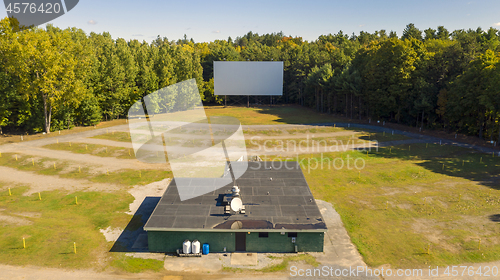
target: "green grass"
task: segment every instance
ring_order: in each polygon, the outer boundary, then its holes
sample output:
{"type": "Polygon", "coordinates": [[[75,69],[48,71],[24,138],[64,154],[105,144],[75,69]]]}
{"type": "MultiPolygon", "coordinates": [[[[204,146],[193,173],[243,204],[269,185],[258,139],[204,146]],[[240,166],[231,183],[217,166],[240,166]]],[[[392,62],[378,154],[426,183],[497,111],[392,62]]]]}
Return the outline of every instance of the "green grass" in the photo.
{"type": "Polygon", "coordinates": [[[152,259],[146,259],[129,257],[122,254],[121,256],[114,260],[112,263],[113,266],[119,268],[124,271],[133,273],[137,273],[146,271],[150,271],[157,272],[163,269],[164,263],[163,261],[152,259]]]}
{"type": "Polygon", "coordinates": [[[316,133],[327,133],[336,132],[345,131],[346,129],[339,127],[311,127],[313,128],[304,129],[300,129],[296,128],[292,129],[287,129],[286,131],[290,134],[297,134],[316,133]]]}
{"type": "Polygon", "coordinates": [[[115,141],[126,142],[131,142],[130,133],[126,132],[113,132],[109,133],[110,132],[107,133],[98,135],[91,137],[93,138],[109,140],[115,141]]]}
{"type": "Polygon", "coordinates": [[[246,272],[250,270],[253,271],[257,271],[266,273],[281,272],[288,268],[290,262],[303,262],[310,265],[316,267],[320,265],[320,263],[316,261],[316,258],[306,253],[307,254],[301,254],[283,257],[277,257],[269,256],[269,258],[274,259],[280,259],[283,261],[277,264],[268,266],[262,269],[255,270],[253,269],[248,269],[228,267],[223,267],[223,272],[228,272],[237,273],[246,272]]]}
{"type": "Polygon", "coordinates": [[[412,144],[374,150],[368,153],[355,151],[317,155],[300,157],[306,178],[315,198],[332,202],[336,210],[340,215],[352,240],[368,265],[377,266],[384,264],[402,268],[458,264],[470,262],[484,262],[500,260],[500,229],[498,223],[489,219],[494,215],[500,214],[500,186],[498,176],[500,172],[500,158],[478,153],[474,153],[467,149],[450,146],[412,144]],[[327,165],[335,159],[342,159],[346,164],[349,158],[351,170],[345,166],[338,170],[327,165]],[[363,160],[366,165],[360,172],[354,167],[354,159],[358,159],[358,166],[363,160]],[[478,250],[479,237],[483,242],[478,250]],[[427,254],[427,247],[430,243],[430,254],[427,254]],[[322,159],[324,168],[319,164],[322,159]]]}
{"type": "MultiPolygon", "coordinates": [[[[290,135],[290,139],[262,139],[257,136],[254,136],[247,140],[245,142],[247,149],[252,149],[265,146],[267,149],[276,148],[280,152],[282,148],[286,150],[287,148],[294,152],[294,146],[298,151],[299,146],[303,148],[310,147],[317,147],[344,146],[349,147],[353,144],[362,144],[376,141],[380,142],[411,139],[402,135],[384,135],[381,133],[358,132],[352,136],[345,135],[343,136],[321,137],[313,137],[310,134],[308,138],[293,138],[294,134],[290,135]]],[[[332,148],[330,151],[342,150],[342,148],[332,148]]]]}
{"type": "Polygon", "coordinates": [[[59,150],[82,154],[90,154],[95,156],[108,157],[113,157],[123,159],[135,159],[134,151],[130,148],[116,147],[112,146],[108,146],[96,144],[75,143],[67,142],[58,143],[50,144],[43,146],[43,148],[55,150],[59,150]]]}
{"type": "MultiPolygon", "coordinates": [[[[4,189],[0,194],[0,208],[5,210],[1,214],[29,221],[30,225],[23,225],[1,222],[0,233],[1,237],[0,242],[0,263],[14,265],[33,265],[50,267],[103,269],[108,265],[107,260],[110,256],[106,256],[113,243],[107,243],[99,229],[110,226],[114,228],[118,227],[125,228],[131,216],[122,213],[128,210],[128,205],[133,201],[133,197],[125,192],[106,193],[102,192],[87,192],[65,193],[57,191],[41,192],[42,201],[37,194],[26,196],[21,195],[28,189],[24,187],[16,187],[11,190],[12,196],[8,196],[8,191],[4,189]],[[26,248],[23,248],[23,236],[26,242],[26,248]],[[74,242],[76,243],[77,253],[74,253],[74,242]],[[78,199],[78,205],[74,203],[76,195],[78,199]]],[[[112,254],[111,259],[121,254],[112,254]]]]}
{"type": "Polygon", "coordinates": [[[29,171],[44,175],[58,176],[63,178],[80,179],[86,179],[95,182],[129,186],[140,185],[144,185],[172,177],[172,171],[156,170],[141,170],[123,169],[112,172],[106,172],[98,174],[91,173],[90,169],[86,167],[78,168],[74,162],[67,162],[49,158],[38,158],[33,166],[32,157],[25,155],[17,155],[18,160],[15,159],[16,154],[7,153],[0,156],[0,165],[13,168],[24,171],[29,171]],[[67,166],[73,166],[71,169],[67,166]],[[56,168],[53,167],[55,162],[56,168]]]}
{"type": "MultiPolygon", "coordinates": [[[[259,271],[266,272],[278,272],[283,271],[287,269],[290,262],[304,262],[315,267],[316,267],[320,264],[316,261],[316,258],[308,254],[300,254],[298,255],[290,256],[278,258],[283,260],[281,263],[263,268],[259,271]]],[[[269,257],[275,259],[278,257],[269,257]]]]}
{"type": "Polygon", "coordinates": [[[90,178],[91,181],[103,183],[112,183],[124,185],[128,186],[141,185],[146,185],[155,182],[160,181],[166,178],[172,178],[172,171],[154,170],[134,170],[126,169],[119,172],[110,172],[107,174],[101,174],[90,178]]]}
{"type": "Polygon", "coordinates": [[[381,142],[402,140],[412,139],[411,138],[403,135],[397,134],[391,135],[393,134],[388,133],[384,133],[376,132],[378,133],[372,132],[364,132],[359,135],[357,135],[358,138],[364,140],[375,140],[379,142],[381,142]]]}
{"type": "Polygon", "coordinates": [[[284,106],[262,107],[253,107],[249,108],[245,107],[229,107],[225,108],[222,106],[206,106],[205,110],[207,117],[216,116],[229,116],[237,118],[243,125],[257,125],[280,124],[297,124],[331,122],[339,122],[340,119],[328,114],[321,114],[309,108],[298,106],[284,106]]]}

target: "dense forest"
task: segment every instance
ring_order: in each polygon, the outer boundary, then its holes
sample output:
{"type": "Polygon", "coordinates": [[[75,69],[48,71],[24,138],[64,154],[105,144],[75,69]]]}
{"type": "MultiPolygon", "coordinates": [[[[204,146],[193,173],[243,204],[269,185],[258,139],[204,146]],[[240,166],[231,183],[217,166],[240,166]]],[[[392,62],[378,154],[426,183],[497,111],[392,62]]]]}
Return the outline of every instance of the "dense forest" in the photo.
{"type": "Polygon", "coordinates": [[[378,31],[372,34],[365,32],[349,35],[342,33],[323,35],[311,42],[279,33],[260,35],[250,32],[239,38],[199,43],[185,37],[177,41],[159,37],[151,43],[134,40],[113,39],[109,33],[97,34],[74,28],[62,30],[49,25],[46,29],[34,28],[22,30],[6,18],[0,21],[0,129],[36,132],[64,129],[77,125],[93,125],[100,121],[124,117],[129,107],[138,99],[160,88],[195,77],[203,101],[208,104],[221,103],[222,99],[213,94],[213,61],[284,61],[284,94],[276,102],[308,106],[325,113],[336,114],[357,119],[368,118],[420,127],[444,129],[474,135],[487,140],[498,140],[500,136],[500,32],[492,27],[488,30],[476,29],[448,31],[444,26],[420,30],[412,24],[407,25],[401,37],[394,32],[378,31]]]}

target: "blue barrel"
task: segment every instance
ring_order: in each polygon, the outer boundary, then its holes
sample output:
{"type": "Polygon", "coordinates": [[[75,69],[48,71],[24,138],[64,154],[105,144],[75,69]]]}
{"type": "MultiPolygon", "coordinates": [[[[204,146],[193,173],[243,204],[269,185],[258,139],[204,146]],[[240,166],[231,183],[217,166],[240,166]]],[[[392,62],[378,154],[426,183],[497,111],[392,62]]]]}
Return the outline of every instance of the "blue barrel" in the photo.
{"type": "Polygon", "coordinates": [[[209,253],[209,244],[205,243],[204,245],[203,243],[202,250],[202,254],[204,255],[208,255],[209,253]]]}

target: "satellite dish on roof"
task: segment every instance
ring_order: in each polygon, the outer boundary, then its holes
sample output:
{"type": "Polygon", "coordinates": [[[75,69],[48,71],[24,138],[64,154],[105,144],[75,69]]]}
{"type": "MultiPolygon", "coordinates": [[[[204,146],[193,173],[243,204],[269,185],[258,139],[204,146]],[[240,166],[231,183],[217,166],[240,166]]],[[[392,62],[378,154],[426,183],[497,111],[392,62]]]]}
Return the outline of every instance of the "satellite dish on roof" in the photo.
{"type": "Polygon", "coordinates": [[[237,197],[232,199],[230,204],[231,210],[235,212],[239,212],[242,208],[243,204],[241,199],[237,197]]]}
{"type": "Polygon", "coordinates": [[[243,225],[242,227],[242,222],[240,221],[236,221],[232,223],[231,228],[232,229],[242,229],[243,225]]]}

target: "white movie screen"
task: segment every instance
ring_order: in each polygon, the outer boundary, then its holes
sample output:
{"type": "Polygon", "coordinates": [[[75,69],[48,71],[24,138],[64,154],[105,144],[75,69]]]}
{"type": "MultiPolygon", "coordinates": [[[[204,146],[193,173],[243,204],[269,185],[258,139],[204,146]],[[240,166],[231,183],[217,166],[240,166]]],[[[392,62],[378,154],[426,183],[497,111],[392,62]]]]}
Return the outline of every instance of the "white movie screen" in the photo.
{"type": "Polygon", "coordinates": [[[214,61],[214,91],[215,95],[240,95],[263,96],[282,95],[283,91],[283,61],[214,61]]]}

